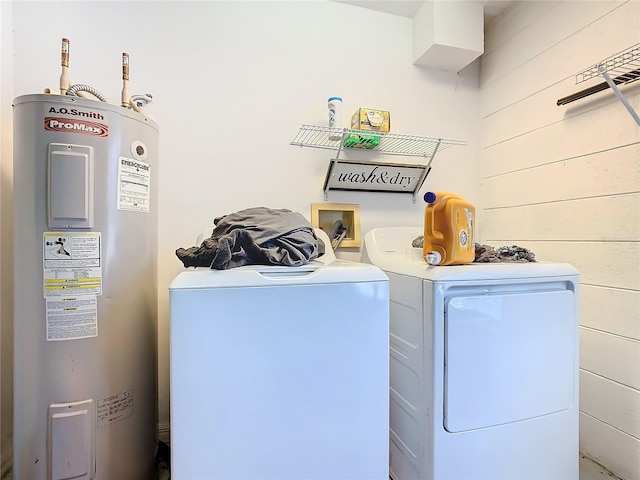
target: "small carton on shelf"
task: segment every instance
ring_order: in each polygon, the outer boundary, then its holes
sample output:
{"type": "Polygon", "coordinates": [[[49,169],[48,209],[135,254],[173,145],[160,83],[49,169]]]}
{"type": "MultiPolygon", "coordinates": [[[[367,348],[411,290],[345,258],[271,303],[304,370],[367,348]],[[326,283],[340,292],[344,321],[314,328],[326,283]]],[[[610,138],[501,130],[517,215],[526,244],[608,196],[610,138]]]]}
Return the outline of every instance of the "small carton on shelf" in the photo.
{"type": "Polygon", "coordinates": [[[352,116],[351,121],[351,128],[359,130],[368,130],[386,133],[390,131],[390,113],[387,111],[363,108],[359,108],[352,116]]]}
{"type": "Polygon", "coordinates": [[[372,149],[377,147],[380,143],[380,135],[374,134],[357,134],[351,133],[345,137],[343,141],[343,147],[353,148],[372,149]]]}

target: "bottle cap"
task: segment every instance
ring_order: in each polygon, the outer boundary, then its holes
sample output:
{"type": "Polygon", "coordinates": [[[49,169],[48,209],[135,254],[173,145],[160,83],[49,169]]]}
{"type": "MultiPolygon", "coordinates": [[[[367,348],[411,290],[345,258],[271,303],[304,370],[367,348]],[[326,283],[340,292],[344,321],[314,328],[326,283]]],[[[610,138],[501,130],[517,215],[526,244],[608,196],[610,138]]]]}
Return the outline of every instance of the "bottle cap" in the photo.
{"type": "Polygon", "coordinates": [[[425,259],[429,265],[439,265],[442,260],[442,257],[439,252],[435,251],[430,251],[426,253],[425,259]]]}
{"type": "Polygon", "coordinates": [[[333,96],[335,97],[330,97],[328,98],[328,102],[335,100],[341,101],[342,103],[342,99],[341,97],[333,96]]]}
{"type": "Polygon", "coordinates": [[[424,199],[426,203],[431,203],[435,202],[436,198],[436,194],[433,192],[426,192],[424,195],[424,199]]]}

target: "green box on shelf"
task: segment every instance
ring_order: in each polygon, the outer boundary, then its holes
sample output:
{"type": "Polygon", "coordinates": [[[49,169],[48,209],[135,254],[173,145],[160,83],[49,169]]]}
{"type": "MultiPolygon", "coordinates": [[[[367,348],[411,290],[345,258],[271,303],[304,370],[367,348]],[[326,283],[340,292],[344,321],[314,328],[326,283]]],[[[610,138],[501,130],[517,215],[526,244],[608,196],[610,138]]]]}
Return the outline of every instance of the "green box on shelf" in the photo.
{"type": "Polygon", "coordinates": [[[375,148],[379,145],[380,141],[380,135],[374,134],[356,134],[352,133],[344,138],[343,142],[343,146],[348,148],[352,148],[371,149],[375,148]]]}

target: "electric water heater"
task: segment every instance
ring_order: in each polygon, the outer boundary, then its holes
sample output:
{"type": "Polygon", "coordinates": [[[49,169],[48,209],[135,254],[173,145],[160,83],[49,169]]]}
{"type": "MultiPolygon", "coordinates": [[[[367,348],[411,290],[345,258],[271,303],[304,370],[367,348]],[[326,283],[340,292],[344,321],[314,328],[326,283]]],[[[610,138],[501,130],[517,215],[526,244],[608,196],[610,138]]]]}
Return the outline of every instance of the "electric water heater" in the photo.
{"type": "Polygon", "coordinates": [[[13,474],[16,479],[32,480],[49,479],[145,480],[152,478],[156,451],[157,389],[157,222],[158,124],[135,110],[79,96],[44,94],[18,96],[14,101],[14,459],[13,474]]]}

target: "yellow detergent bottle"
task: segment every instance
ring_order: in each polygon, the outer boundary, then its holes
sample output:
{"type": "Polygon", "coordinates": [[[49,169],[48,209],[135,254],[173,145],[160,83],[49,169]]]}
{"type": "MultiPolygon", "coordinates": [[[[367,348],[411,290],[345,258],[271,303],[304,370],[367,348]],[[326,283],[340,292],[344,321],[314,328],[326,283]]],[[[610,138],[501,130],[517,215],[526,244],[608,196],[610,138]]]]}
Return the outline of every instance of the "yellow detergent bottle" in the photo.
{"type": "Polygon", "coordinates": [[[423,254],[425,261],[431,265],[456,265],[473,263],[475,256],[474,234],[475,212],[474,206],[457,194],[444,192],[428,192],[423,196],[427,204],[425,209],[423,254]]]}

